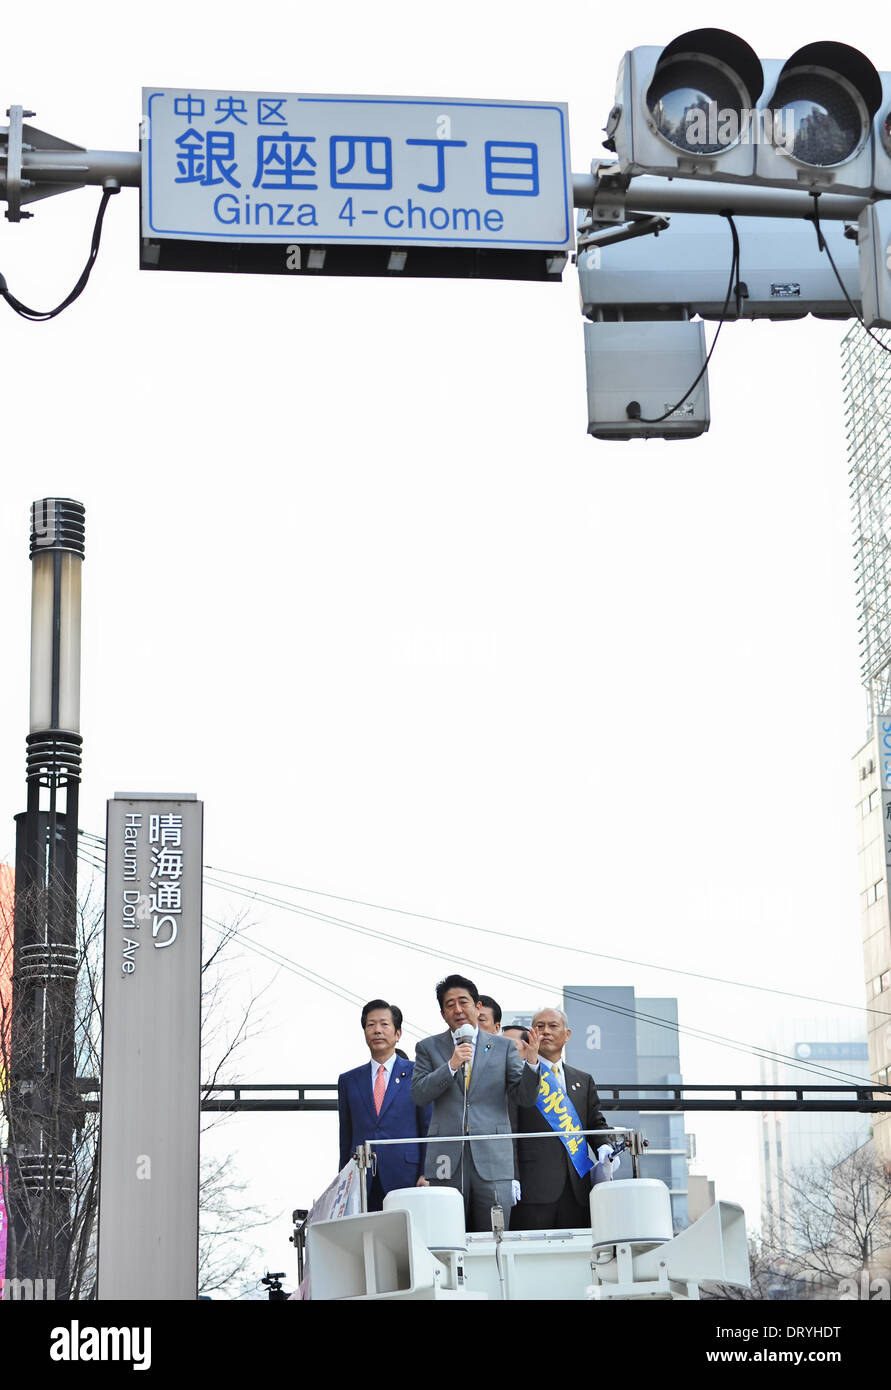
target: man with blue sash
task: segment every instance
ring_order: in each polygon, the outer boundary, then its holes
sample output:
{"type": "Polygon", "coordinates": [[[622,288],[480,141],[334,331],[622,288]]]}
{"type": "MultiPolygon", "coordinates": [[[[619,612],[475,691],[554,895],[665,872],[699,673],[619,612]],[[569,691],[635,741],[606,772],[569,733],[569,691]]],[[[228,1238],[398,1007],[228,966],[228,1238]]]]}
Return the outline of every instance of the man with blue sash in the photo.
{"type": "Polygon", "coordinates": [[[602,1113],[593,1078],[587,1073],[564,1064],[562,1054],[571,1033],[563,1010],[545,1007],[534,1016],[533,1025],[540,1034],[541,1081],[535,1106],[518,1106],[514,1125],[518,1133],[552,1133],[559,1137],[516,1141],[521,1198],[513,1213],[511,1225],[513,1230],[533,1230],[590,1227],[589,1195],[595,1164],[588,1149],[604,1160],[609,1149],[608,1136],[586,1138],[577,1134],[579,1130],[609,1128],[602,1113]]]}

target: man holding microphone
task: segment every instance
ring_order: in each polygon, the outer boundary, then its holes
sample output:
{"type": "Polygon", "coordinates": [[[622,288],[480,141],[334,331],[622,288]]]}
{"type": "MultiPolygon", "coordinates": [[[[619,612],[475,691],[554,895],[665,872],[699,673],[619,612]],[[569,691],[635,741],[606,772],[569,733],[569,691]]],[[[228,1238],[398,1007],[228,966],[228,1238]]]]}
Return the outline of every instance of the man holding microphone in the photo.
{"type": "Polygon", "coordinates": [[[411,1091],[415,1106],[434,1106],[427,1137],[444,1136],[443,1144],[428,1144],[425,1173],[431,1185],[448,1185],[463,1193],[467,1231],[491,1230],[491,1207],[501,1205],[506,1229],[509,1225],[514,1159],[511,1138],[472,1138],[477,1135],[511,1134],[509,1100],[520,1106],[534,1106],[539,1087],[538,1050],[539,1034],[533,1026],[523,1060],[513,1042],[478,1028],[479,993],[471,980],[453,973],[436,986],[437,1002],[448,1029],[417,1044],[411,1091]],[[471,1135],[470,1142],[448,1142],[448,1136],[471,1135]]]}

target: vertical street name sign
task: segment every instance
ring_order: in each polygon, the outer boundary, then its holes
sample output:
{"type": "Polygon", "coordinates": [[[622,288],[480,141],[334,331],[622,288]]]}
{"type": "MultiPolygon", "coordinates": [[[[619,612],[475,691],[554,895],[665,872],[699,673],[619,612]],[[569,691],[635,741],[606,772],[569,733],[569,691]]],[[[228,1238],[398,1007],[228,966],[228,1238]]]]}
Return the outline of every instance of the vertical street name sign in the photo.
{"type": "MultiPolygon", "coordinates": [[[[226,243],[270,249],[270,256],[243,268],[281,271],[313,269],[336,273],[374,273],[371,258],[356,255],[359,248],[437,249],[443,259],[421,258],[385,267],[412,273],[413,264],[445,267],[413,273],[487,274],[485,258],[476,257],[472,273],[448,268],[448,251],[507,253],[536,254],[541,278],[554,275],[574,246],[573,206],[567,105],[559,103],[240,92],[157,87],[143,90],[142,149],[142,215],[143,265],[152,264],[145,248],[157,247],[171,241],[226,243]],[[292,255],[290,267],[280,253],[282,245],[340,249],[333,266],[292,255]]],[[[204,260],[188,268],[232,269],[205,247],[204,260]]]]}
{"type": "Polygon", "coordinates": [[[108,803],[101,1092],[98,1293],[99,1299],[195,1300],[197,1292],[200,1083],[200,1043],[203,805],[192,795],[117,795],[108,803]]]}

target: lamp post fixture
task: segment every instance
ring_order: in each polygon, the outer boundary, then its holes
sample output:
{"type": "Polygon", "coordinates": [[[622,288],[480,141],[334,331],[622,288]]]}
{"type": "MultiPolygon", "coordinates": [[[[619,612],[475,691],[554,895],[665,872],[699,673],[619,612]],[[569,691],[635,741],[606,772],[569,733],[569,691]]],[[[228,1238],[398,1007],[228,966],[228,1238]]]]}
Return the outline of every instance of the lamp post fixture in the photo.
{"type": "Polygon", "coordinates": [[[31,614],[30,727],[26,742],[27,810],[16,817],[16,885],[11,1062],[10,1196],[13,1273],[20,1279],[53,1281],[54,1297],[67,1298],[71,1219],[70,1202],[74,1179],[72,1149],[78,1106],[75,1060],[75,996],[78,962],[77,931],[77,874],[78,797],[81,767],[80,697],[81,568],[84,555],[84,505],[71,499],[49,498],[31,504],[32,609],[31,614]]]}

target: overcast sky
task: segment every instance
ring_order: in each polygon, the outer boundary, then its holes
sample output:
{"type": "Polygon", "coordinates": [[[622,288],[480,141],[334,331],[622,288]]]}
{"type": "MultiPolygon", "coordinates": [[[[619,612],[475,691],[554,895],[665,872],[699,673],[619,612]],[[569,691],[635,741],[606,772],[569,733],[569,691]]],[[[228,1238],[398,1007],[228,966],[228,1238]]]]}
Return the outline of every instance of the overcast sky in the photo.
{"type": "MultiPolygon", "coordinates": [[[[117,790],[195,791],[206,803],[205,860],[218,868],[553,943],[553,950],[304,894],[303,903],[400,938],[397,945],[208,889],[205,907],[220,920],[247,908],[250,936],[355,996],[395,998],[418,1036],[440,1028],[432,985],[456,966],[511,1008],[553,1002],[562,984],[634,985],[639,994],[678,996],[681,1024],[763,1045],[780,1021],[821,1007],[672,973],[687,970],[838,1001],[824,1010],[856,1022],[863,999],[851,758],[864,739],[839,355],[844,323],[740,324],[725,329],[710,371],[712,430],[697,442],[609,444],[587,438],[582,324],[574,269],[558,285],[140,273],[137,191],[125,190],[109,206],[100,256],[86,294],[52,324],[27,324],[3,307],[3,492],[0,517],[6,660],[0,694],[1,859],[13,856],[13,815],[25,806],[29,612],[28,505],[38,496],[67,495],[85,503],[81,826],[103,835],[106,799],[117,790]],[[570,948],[648,963],[620,964],[570,948]]],[[[136,150],[143,85],[567,101],[574,171],[597,157],[623,51],[674,37],[663,7],[644,3],[626,17],[459,0],[446,7],[154,4],[141,22],[128,6],[50,3],[35,17],[13,8],[4,24],[3,99],[36,110],[33,125],[94,149],[136,150]]],[[[259,1081],[329,1081],[366,1058],[355,1005],[244,949],[232,969],[232,1003],[266,983],[263,1036],[243,1054],[242,1076],[259,1081]]],[[[257,1268],[295,1269],[286,1219],[333,1178],[338,1154],[333,1116],[234,1120],[224,1133],[253,1192],[279,1218],[261,1234],[257,1268]]],[[[35,204],[33,221],[0,225],[0,269],[20,300],[49,308],[68,292],[84,262],[99,194],[94,188],[35,204]]],[[[807,23],[776,6],[750,5],[743,35],[763,57],[783,57],[809,39],[843,38],[891,68],[882,12],[809,6],[807,23]]],[[[756,1121],[694,1119],[702,1170],[757,1218],[756,1121]]],[[[684,1036],[680,1059],[689,1082],[755,1082],[758,1066],[748,1055],[684,1036]]],[[[713,8],[687,6],[683,25],[714,23],[713,8]]]]}

